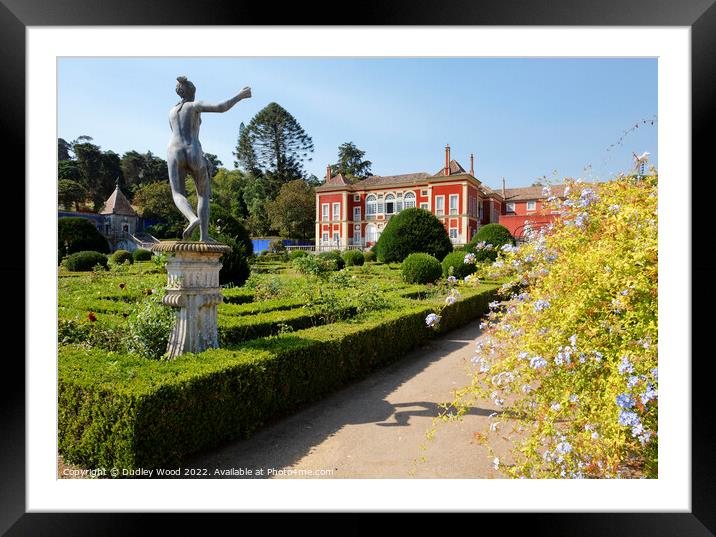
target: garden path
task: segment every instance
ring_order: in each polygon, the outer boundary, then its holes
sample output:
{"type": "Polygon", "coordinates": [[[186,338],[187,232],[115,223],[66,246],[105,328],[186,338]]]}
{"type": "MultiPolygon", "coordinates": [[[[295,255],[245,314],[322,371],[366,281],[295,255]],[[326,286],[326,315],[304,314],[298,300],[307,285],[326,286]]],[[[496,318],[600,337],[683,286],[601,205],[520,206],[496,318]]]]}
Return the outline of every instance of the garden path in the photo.
{"type": "MultiPolygon", "coordinates": [[[[257,469],[263,468],[263,477],[394,478],[476,478],[499,477],[492,467],[492,459],[474,433],[486,431],[494,405],[488,401],[470,409],[462,422],[438,423],[436,438],[426,441],[426,434],[440,410],[439,404],[451,401],[453,391],[470,383],[471,360],[476,339],[481,336],[479,320],[431,341],[394,364],[373,373],[370,377],[352,384],[323,399],[265,426],[248,440],[235,442],[199,455],[184,466],[208,469],[209,477],[218,478],[220,471],[234,472],[224,477],[237,478],[238,469],[252,469],[254,478],[257,469]],[[308,470],[329,475],[305,475],[308,470]],[[423,456],[428,460],[416,463],[423,456]]],[[[502,438],[495,448],[498,455],[507,450],[507,440],[502,438]]]]}

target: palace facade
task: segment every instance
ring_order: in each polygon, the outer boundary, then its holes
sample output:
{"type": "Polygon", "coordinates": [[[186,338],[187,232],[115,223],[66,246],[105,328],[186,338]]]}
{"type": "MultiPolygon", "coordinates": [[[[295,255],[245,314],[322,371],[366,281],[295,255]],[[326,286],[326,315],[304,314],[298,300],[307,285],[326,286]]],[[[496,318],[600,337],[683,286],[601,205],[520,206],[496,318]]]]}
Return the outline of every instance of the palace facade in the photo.
{"type": "MultiPolygon", "coordinates": [[[[541,187],[502,189],[501,193],[490,188],[475,176],[474,156],[470,154],[470,167],[468,172],[455,160],[451,159],[450,146],[446,146],[444,166],[434,174],[421,172],[389,176],[372,176],[353,183],[341,174],[332,175],[329,165],[324,183],[316,189],[316,250],[337,249],[368,248],[375,244],[391,217],[408,208],[417,207],[430,211],[443,223],[453,244],[460,245],[468,243],[483,224],[502,223],[517,237],[527,230],[553,220],[558,214],[543,215],[544,198],[541,187]]],[[[563,185],[552,186],[553,195],[562,197],[563,185]]]]}

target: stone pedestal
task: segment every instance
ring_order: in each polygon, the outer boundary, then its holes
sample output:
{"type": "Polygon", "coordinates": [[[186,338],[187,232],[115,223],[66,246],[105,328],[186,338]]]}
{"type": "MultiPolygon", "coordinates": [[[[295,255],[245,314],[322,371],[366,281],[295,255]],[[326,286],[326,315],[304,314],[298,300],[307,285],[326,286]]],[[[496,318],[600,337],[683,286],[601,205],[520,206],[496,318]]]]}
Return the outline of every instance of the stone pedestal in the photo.
{"type": "Polygon", "coordinates": [[[166,266],[168,274],[168,282],[163,303],[177,309],[175,324],[168,343],[168,360],[188,352],[199,353],[207,349],[218,347],[217,306],[223,301],[219,281],[219,272],[222,266],[218,258],[230,250],[229,246],[217,243],[207,243],[190,241],[166,242],[153,245],[152,251],[168,254],[166,266]]]}

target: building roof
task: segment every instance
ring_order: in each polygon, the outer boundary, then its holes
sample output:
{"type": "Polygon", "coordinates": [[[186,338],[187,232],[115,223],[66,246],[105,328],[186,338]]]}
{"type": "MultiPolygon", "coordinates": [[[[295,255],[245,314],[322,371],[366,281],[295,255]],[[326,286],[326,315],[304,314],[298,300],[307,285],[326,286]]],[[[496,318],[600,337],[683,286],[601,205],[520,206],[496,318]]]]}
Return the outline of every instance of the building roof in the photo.
{"type": "Polygon", "coordinates": [[[131,206],[129,202],[120,189],[118,184],[115,189],[106,202],[99,214],[105,215],[114,214],[133,216],[137,216],[136,211],[131,206]]]}
{"type": "Polygon", "coordinates": [[[347,185],[352,183],[341,173],[339,173],[334,176],[332,175],[326,178],[323,185],[347,185]]]}
{"type": "MultiPolygon", "coordinates": [[[[449,175],[459,174],[463,173],[467,173],[465,169],[454,159],[449,162],[449,175]]],[[[443,166],[439,171],[434,174],[434,177],[441,176],[445,176],[445,169],[443,166]]]]}
{"type": "Polygon", "coordinates": [[[422,172],[417,172],[415,173],[387,176],[371,176],[355,184],[356,188],[371,188],[381,186],[387,186],[410,185],[422,183],[430,176],[428,173],[422,172]]]}
{"type": "MultiPolygon", "coordinates": [[[[504,198],[506,202],[523,201],[527,201],[543,199],[548,197],[543,194],[543,186],[529,186],[531,187],[512,188],[504,189],[504,198]]],[[[564,197],[564,190],[567,185],[561,184],[557,185],[549,185],[553,196],[564,197]]]]}

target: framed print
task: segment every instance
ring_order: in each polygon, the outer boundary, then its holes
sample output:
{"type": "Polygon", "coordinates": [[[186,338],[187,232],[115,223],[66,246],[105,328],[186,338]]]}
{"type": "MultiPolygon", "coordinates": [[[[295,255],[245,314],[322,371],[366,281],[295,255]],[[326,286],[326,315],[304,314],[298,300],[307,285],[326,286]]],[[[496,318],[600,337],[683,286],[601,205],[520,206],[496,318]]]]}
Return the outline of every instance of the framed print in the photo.
{"type": "MultiPolygon", "coordinates": [[[[171,526],[192,524],[176,513],[207,513],[300,512],[466,512],[543,535],[713,535],[716,531],[707,353],[693,353],[710,317],[693,306],[708,303],[712,263],[698,232],[709,229],[709,211],[700,208],[713,188],[708,176],[707,130],[713,117],[716,11],[710,0],[677,4],[640,2],[470,3],[362,5],[349,25],[308,9],[215,2],[210,9],[182,3],[92,3],[76,0],[54,4],[0,0],[3,118],[14,163],[24,147],[24,182],[7,180],[8,198],[24,208],[25,272],[8,256],[5,277],[25,281],[26,368],[3,377],[3,533],[49,535],[61,524],[65,534],[122,534],[142,524],[144,512],[171,526]],[[556,326],[557,295],[513,294],[509,304],[469,285],[507,285],[500,260],[529,263],[518,257],[564,217],[567,241],[627,207],[647,216],[624,216],[623,233],[645,233],[641,243],[607,251],[579,242],[593,256],[553,286],[563,290],[598,263],[624,271],[619,294],[582,334],[565,322],[558,352],[548,367],[565,366],[551,400],[533,400],[544,407],[534,426],[543,434],[523,463],[499,451],[475,466],[444,440],[441,471],[407,474],[382,454],[398,450],[412,423],[440,422],[440,402],[418,392],[407,402],[389,397],[400,386],[409,391],[418,372],[451,386],[426,357],[404,372],[397,360],[410,351],[426,355],[443,341],[451,349],[473,332],[446,332],[486,318],[479,331],[490,331],[490,311],[518,311],[521,302],[556,326]],[[595,408],[603,396],[578,391],[575,371],[582,362],[601,368],[602,353],[581,344],[641,327],[621,350],[605,385],[616,424],[590,422],[576,407],[595,408]],[[563,184],[552,184],[545,163],[532,180],[520,161],[545,162],[551,149],[563,160],[582,138],[604,145],[588,170],[598,187],[570,179],[583,171],[565,166],[563,184]],[[409,222],[394,242],[407,241],[414,229],[434,224],[444,244],[419,262],[386,247],[402,219],[409,222]],[[53,247],[61,218],[102,238],[107,250],[92,256],[70,232],[53,247]],[[598,197],[630,167],[639,188],[626,181],[597,214],[598,197]],[[262,121],[285,128],[287,150],[270,146],[262,121]],[[470,110],[499,78],[506,88],[476,113],[470,110]],[[479,241],[490,223],[506,227],[510,239],[479,241]],[[610,439],[583,459],[572,458],[578,442],[599,441],[610,439]],[[365,443],[366,423],[397,443],[365,443]],[[491,138],[506,140],[500,157],[480,154],[491,138]],[[289,475],[305,459],[322,474],[289,475]],[[632,467],[612,457],[637,445],[632,467]],[[609,137],[611,114],[624,116],[623,127],[609,137]],[[357,459],[370,448],[375,466],[363,470],[357,459]],[[253,452],[234,443],[253,434],[253,452]],[[574,86],[556,100],[550,87],[574,86]],[[389,390],[380,384],[378,373],[393,376],[389,390]],[[351,419],[335,416],[334,408],[352,409],[351,419]],[[575,205],[583,210],[572,221],[564,214],[575,205]],[[434,160],[419,160],[437,144],[434,160]],[[612,385],[623,376],[630,390],[612,385]]],[[[520,369],[523,395],[549,385],[540,348],[550,331],[523,320],[514,334],[534,333],[535,345],[508,370],[492,369],[487,385],[509,384],[520,369]]],[[[513,417],[517,432],[527,434],[517,415],[501,410],[501,392],[478,392],[498,406],[467,407],[463,418],[491,426],[484,434],[470,431],[475,446],[513,417]]],[[[480,344],[470,367],[489,369],[480,344]]]]}

